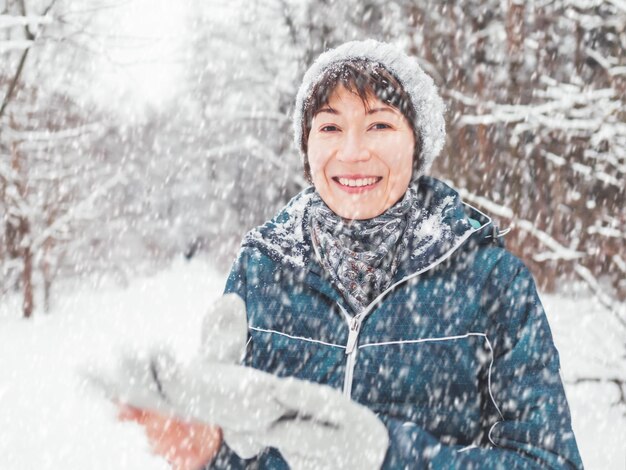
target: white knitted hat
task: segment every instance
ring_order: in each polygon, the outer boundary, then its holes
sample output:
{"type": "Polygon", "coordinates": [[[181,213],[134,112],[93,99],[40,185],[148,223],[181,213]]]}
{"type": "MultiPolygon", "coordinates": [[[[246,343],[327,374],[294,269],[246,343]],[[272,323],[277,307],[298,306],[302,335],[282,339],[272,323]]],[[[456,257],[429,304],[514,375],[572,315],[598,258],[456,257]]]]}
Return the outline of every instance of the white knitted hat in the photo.
{"type": "Polygon", "coordinates": [[[395,46],[371,40],[349,42],[321,54],[306,72],[297,94],[293,119],[294,136],[296,147],[300,150],[303,161],[306,157],[302,151],[302,122],[304,118],[304,107],[314,87],[328,68],[336,64],[354,59],[363,59],[380,64],[388,70],[400,83],[409,96],[415,113],[414,129],[416,134],[420,136],[422,146],[420,167],[413,176],[414,180],[428,172],[433,162],[443,147],[445,140],[444,104],[431,77],[422,70],[415,58],[409,56],[395,46]]]}

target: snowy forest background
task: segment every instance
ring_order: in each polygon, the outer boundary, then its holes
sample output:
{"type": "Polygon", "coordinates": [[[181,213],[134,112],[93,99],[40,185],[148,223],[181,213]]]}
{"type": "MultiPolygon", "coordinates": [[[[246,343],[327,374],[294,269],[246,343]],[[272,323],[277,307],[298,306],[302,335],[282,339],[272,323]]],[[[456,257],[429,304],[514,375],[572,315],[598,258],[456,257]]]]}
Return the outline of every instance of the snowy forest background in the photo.
{"type": "MultiPolygon", "coordinates": [[[[302,74],[320,52],[350,39],[371,37],[393,42],[420,58],[421,66],[434,78],[448,107],[448,142],[432,173],[452,183],[469,202],[494,216],[501,227],[512,227],[506,245],[529,265],[543,293],[583,293],[597,307],[591,320],[578,310],[586,303],[554,304],[567,309],[570,328],[601,325],[593,342],[610,341],[610,354],[593,356],[596,363],[567,373],[568,390],[583,390],[590,400],[601,386],[610,391],[610,412],[623,431],[626,413],[626,221],[624,180],[626,165],[626,0],[446,0],[259,0],[205,1],[87,0],[0,0],[0,312],[0,336],[8,318],[41,316],[61,310],[66,285],[99,287],[105,281],[132,288],[136,279],[168,269],[182,257],[206,260],[219,274],[227,269],[244,232],[265,220],[306,184],[291,136],[291,108],[302,74]]],[[[579,344],[587,352],[598,345],[579,344]]],[[[16,353],[6,348],[0,357],[16,353]]]]}

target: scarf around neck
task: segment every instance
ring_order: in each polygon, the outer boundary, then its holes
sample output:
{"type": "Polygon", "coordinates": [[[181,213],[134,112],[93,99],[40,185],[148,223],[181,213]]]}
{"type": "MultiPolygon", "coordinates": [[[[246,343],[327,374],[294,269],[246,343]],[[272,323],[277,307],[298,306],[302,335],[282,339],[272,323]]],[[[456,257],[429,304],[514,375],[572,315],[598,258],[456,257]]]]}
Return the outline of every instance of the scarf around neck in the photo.
{"type": "Polygon", "coordinates": [[[406,250],[409,240],[405,233],[408,227],[413,227],[418,219],[420,211],[414,187],[409,187],[402,199],[379,216],[366,220],[346,220],[334,213],[317,194],[311,205],[310,218],[311,236],[314,247],[319,254],[321,263],[330,276],[331,280],[354,311],[359,312],[364,309],[382,292],[390,286],[399,262],[406,250]]]}

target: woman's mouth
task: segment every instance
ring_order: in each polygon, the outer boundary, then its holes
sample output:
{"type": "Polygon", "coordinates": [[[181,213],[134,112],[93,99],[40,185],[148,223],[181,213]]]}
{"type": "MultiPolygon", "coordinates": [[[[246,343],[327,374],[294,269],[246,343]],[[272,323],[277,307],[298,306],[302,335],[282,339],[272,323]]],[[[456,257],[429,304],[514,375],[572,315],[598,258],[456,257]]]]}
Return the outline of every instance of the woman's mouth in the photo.
{"type": "Polygon", "coordinates": [[[357,175],[353,176],[340,176],[332,177],[332,180],[338,185],[340,189],[349,193],[355,193],[364,192],[373,189],[382,179],[382,177],[376,176],[366,176],[357,175]]]}

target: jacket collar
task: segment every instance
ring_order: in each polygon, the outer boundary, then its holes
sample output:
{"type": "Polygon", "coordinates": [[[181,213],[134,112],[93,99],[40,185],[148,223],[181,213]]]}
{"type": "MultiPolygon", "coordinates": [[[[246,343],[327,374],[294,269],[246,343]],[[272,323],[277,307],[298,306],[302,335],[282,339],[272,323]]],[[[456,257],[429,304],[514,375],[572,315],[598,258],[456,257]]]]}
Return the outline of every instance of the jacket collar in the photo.
{"type": "MultiPolygon", "coordinates": [[[[447,258],[470,239],[479,244],[492,242],[495,238],[492,221],[488,216],[463,202],[457,192],[440,180],[424,176],[417,181],[418,201],[420,208],[419,220],[414,228],[405,258],[400,264],[395,276],[397,280],[436,264],[438,260],[447,258]],[[439,236],[445,232],[447,236],[439,236]]],[[[252,230],[244,237],[243,246],[255,247],[275,261],[295,268],[311,271],[319,276],[323,275],[312,246],[309,227],[309,211],[316,192],[313,187],[308,187],[297,195],[270,221],[252,230]]]]}

